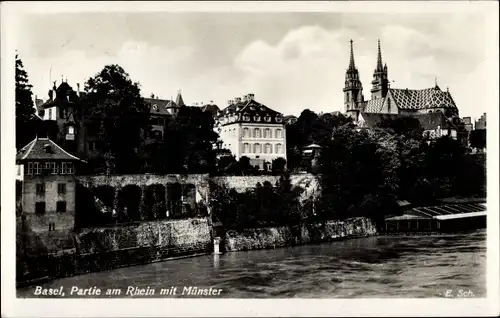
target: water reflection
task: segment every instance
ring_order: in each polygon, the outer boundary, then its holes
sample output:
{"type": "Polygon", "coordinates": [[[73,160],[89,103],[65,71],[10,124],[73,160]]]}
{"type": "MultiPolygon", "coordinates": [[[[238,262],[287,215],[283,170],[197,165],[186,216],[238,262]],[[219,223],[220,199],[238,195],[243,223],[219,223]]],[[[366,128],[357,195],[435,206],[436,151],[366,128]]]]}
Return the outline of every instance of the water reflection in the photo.
{"type": "MultiPolygon", "coordinates": [[[[216,287],[224,289],[219,297],[244,298],[290,297],[315,298],[346,297],[440,297],[449,289],[471,289],[477,297],[485,296],[486,234],[484,230],[473,233],[435,236],[385,237],[372,237],[315,245],[309,245],[271,250],[226,253],[222,255],[210,255],[164,262],[72,277],[46,283],[43,287],[58,287],[62,285],[68,290],[74,285],[85,287],[95,285],[101,288],[126,288],[130,285],[142,287],[168,288],[172,286],[196,286],[200,288],[216,287]]],[[[18,290],[19,297],[32,296],[32,287],[18,290]]],[[[171,297],[184,297],[179,295],[171,297]]]]}

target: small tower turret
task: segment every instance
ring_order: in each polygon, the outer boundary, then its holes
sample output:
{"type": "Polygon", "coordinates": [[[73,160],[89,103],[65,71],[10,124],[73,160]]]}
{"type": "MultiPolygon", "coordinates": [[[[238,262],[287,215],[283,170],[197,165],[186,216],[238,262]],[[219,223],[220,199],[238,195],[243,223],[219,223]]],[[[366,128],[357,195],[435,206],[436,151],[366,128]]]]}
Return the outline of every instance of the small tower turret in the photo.
{"type": "Polygon", "coordinates": [[[343,90],[344,94],[344,103],[346,115],[351,116],[355,121],[357,118],[364,102],[364,98],[362,94],[362,84],[359,78],[359,73],[355,65],[354,59],[353,46],[353,42],[351,38],[350,43],[350,57],[349,66],[346,72],[345,81],[345,86],[343,90]]]}
{"type": "Polygon", "coordinates": [[[380,44],[380,40],[378,40],[378,46],[377,63],[376,68],[374,71],[372,85],[371,94],[371,99],[375,99],[384,98],[387,94],[389,88],[389,84],[387,68],[386,63],[383,67],[381,48],[380,44]]]}

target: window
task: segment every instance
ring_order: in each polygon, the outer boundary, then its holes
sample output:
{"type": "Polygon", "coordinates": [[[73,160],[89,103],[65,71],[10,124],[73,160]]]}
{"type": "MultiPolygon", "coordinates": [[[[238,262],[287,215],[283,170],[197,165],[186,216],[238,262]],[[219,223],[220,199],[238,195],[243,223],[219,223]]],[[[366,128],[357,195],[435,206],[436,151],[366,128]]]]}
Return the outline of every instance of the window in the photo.
{"type": "Polygon", "coordinates": [[[28,169],[27,173],[28,175],[32,175],[33,173],[33,164],[32,162],[28,162],[28,169]]]}
{"type": "Polygon", "coordinates": [[[96,142],[94,141],[89,141],[88,143],[88,147],[89,151],[95,151],[96,149],[96,142]]]}
{"type": "Polygon", "coordinates": [[[275,119],[277,123],[281,123],[282,121],[282,117],[278,115],[278,117],[277,115],[275,119]]]}
{"type": "Polygon", "coordinates": [[[40,183],[36,184],[36,194],[39,195],[44,195],[45,193],[45,184],[43,183],[40,183]]]}
{"type": "Polygon", "coordinates": [[[42,168],[41,170],[41,166],[39,162],[34,162],[33,165],[34,169],[34,173],[38,175],[41,174],[42,168]]]}
{"type": "Polygon", "coordinates": [[[250,116],[248,114],[244,114],[243,116],[243,120],[246,121],[250,121],[250,116]]]}
{"type": "Polygon", "coordinates": [[[264,131],[264,138],[271,138],[271,130],[268,128],[267,127],[264,131]]]}
{"type": "Polygon", "coordinates": [[[35,205],[35,213],[38,214],[44,214],[45,212],[45,202],[36,202],[35,205]]]}
{"type": "Polygon", "coordinates": [[[254,153],[260,153],[262,152],[261,145],[257,143],[255,144],[254,145],[254,153]]]}
{"type": "Polygon", "coordinates": [[[282,130],[280,129],[276,129],[275,136],[275,138],[283,138],[282,135],[282,130]]]}
{"type": "Polygon", "coordinates": [[[48,116],[49,121],[52,117],[52,109],[49,109],[48,116]]]}
{"type": "Polygon", "coordinates": [[[254,118],[254,119],[256,122],[260,122],[261,119],[259,115],[255,115],[254,118]]]}
{"type": "Polygon", "coordinates": [[[268,115],[267,114],[264,118],[264,119],[266,122],[270,122],[271,121],[271,117],[268,115]]]}
{"type": "Polygon", "coordinates": [[[17,168],[17,175],[20,176],[21,174],[21,165],[18,165],[17,168]]]}
{"type": "Polygon", "coordinates": [[[275,152],[279,154],[280,153],[282,153],[282,145],[280,144],[276,144],[275,149],[276,151],[275,152]]]}
{"type": "Polygon", "coordinates": [[[55,222],[49,222],[49,231],[55,230],[55,222]]]}
{"type": "Polygon", "coordinates": [[[259,138],[261,137],[261,133],[260,128],[255,128],[254,131],[254,136],[255,138],[259,138]]]}
{"type": "Polygon", "coordinates": [[[72,126],[68,126],[68,134],[74,134],[74,127],[72,126]]]}
{"type": "Polygon", "coordinates": [[[45,171],[49,171],[51,168],[51,163],[49,162],[45,162],[44,165],[44,169],[45,171]]]}
{"type": "Polygon", "coordinates": [[[264,153],[272,153],[272,148],[271,144],[267,143],[266,145],[265,143],[264,153]]]}
{"type": "Polygon", "coordinates": [[[250,145],[247,143],[244,144],[243,152],[245,153],[249,153],[251,152],[250,145]]]}
{"type": "Polygon", "coordinates": [[[56,211],[59,212],[66,212],[66,201],[58,201],[56,204],[56,211]]]}
{"type": "Polygon", "coordinates": [[[66,192],[66,184],[62,183],[60,184],[58,184],[58,194],[65,194],[66,192]]]}
{"type": "Polygon", "coordinates": [[[67,173],[67,169],[66,164],[64,161],[61,165],[61,169],[60,173],[62,174],[66,174],[67,173]]]}
{"type": "Polygon", "coordinates": [[[58,172],[57,166],[55,162],[51,162],[50,165],[50,169],[52,174],[57,174],[58,172]]]}
{"type": "Polygon", "coordinates": [[[244,128],[243,131],[243,137],[250,137],[249,130],[249,128],[244,128]]]}

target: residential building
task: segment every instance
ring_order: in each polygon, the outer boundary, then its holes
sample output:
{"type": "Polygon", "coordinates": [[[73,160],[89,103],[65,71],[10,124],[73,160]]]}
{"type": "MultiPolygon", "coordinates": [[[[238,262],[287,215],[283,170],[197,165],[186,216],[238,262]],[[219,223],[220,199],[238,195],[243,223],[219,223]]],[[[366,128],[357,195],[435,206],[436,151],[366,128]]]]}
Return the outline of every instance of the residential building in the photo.
{"type": "Polygon", "coordinates": [[[475,129],[478,130],[486,129],[486,113],[482,113],[484,114],[476,121],[475,122],[475,129]]]}
{"type": "Polygon", "coordinates": [[[82,160],[67,152],[49,138],[35,138],[34,140],[19,150],[16,156],[16,164],[23,175],[21,201],[23,217],[33,232],[44,232],[73,230],[75,222],[75,196],[76,182],[74,177],[76,168],[82,160]]]}
{"type": "Polygon", "coordinates": [[[257,166],[261,169],[270,169],[273,159],[282,158],[286,159],[286,132],[284,119],[282,114],[255,100],[254,94],[248,94],[228,101],[228,106],[218,113],[216,120],[216,129],[222,141],[222,147],[230,150],[237,160],[243,156],[249,157],[252,165],[257,166]]]}

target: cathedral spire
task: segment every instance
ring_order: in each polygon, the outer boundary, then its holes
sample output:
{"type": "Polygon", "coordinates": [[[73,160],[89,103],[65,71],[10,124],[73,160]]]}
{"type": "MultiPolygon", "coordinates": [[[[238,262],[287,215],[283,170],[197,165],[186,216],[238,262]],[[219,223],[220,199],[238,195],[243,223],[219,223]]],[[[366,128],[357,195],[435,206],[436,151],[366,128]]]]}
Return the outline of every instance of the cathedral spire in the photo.
{"type": "Polygon", "coordinates": [[[378,49],[377,62],[377,66],[376,70],[379,71],[383,71],[382,55],[381,52],[380,39],[378,39],[378,49]]]}
{"type": "Polygon", "coordinates": [[[354,56],[353,49],[353,41],[351,38],[350,43],[350,55],[349,70],[354,70],[355,68],[354,56]]]}

